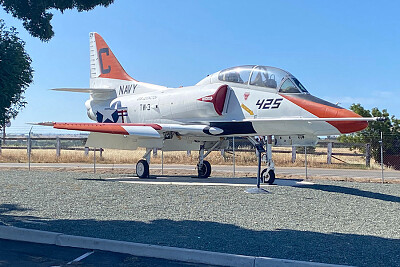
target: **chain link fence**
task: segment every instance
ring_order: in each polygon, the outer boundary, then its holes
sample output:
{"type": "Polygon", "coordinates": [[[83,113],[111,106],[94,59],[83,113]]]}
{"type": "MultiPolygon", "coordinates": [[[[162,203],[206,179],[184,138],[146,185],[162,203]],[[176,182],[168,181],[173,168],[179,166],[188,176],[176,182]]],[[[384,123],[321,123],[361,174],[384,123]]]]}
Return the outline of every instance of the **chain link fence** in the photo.
{"type": "MultiPolygon", "coordinates": [[[[365,169],[380,169],[382,160],[386,169],[400,170],[400,140],[395,139],[394,136],[383,134],[382,153],[381,155],[381,143],[379,138],[371,138],[372,142],[368,143],[346,143],[340,142],[335,138],[321,139],[315,147],[277,147],[273,146],[273,159],[276,166],[285,167],[304,167],[307,156],[307,166],[313,168],[342,168],[365,169]]],[[[84,147],[87,135],[79,134],[46,134],[40,131],[46,130],[42,127],[36,127],[33,129],[19,129],[21,132],[13,133],[12,129],[8,130],[6,138],[1,138],[0,147],[0,152],[7,150],[26,150],[28,154],[33,150],[37,149],[48,150],[56,150],[55,156],[59,157],[62,150],[83,150],[87,156],[89,149],[84,147]]],[[[215,152],[210,157],[215,159],[213,164],[224,164],[229,165],[234,164],[239,166],[256,165],[257,159],[254,146],[245,138],[229,138],[229,148],[215,152]]],[[[189,153],[182,152],[189,157],[196,158],[197,152],[189,153]]],[[[0,159],[5,163],[6,159],[0,159]]],[[[102,152],[102,148],[98,149],[102,152]]]]}
{"type": "MultiPolygon", "coordinates": [[[[305,166],[305,159],[307,153],[307,164],[309,167],[332,168],[348,168],[371,169],[381,169],[381,158],[380,139],[373,143],[348,143],[340,142],[334,137],[329,139],[320,139],[315,147],[272,147],[274,161],[277,166],[290,167],[298,167],[305,166]]],[[[224,151],[225,157],[232,157],[233,151],[235,154],[235,162],[239,165],[246,165],[250,163],[256,164],[255,147],[245,138],[235,137],[237,138],[230,138],[229,147],[224,151]]],[[[385,142],[383,142],[383,161],[385,168],[400,170],[400,144],[391,146],[390,149],[385,149],[385,142]]],[[[383,140],[388,136],[383,135],[383,140]]]]}

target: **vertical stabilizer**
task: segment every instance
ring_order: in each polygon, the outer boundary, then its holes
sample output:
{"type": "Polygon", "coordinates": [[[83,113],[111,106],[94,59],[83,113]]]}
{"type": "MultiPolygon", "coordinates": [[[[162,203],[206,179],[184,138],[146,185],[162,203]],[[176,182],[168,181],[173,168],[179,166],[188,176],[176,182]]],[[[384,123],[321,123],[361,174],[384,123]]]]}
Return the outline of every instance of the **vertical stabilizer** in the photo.
{"type": "Polygon", "coordinates": [[[104,40],[98,33],[92,32],[90,35],[90,75],[91,79],[98,78],[105,78],[121,80],[130,81],[136,81],[127,74],[107,44],[104,40]]]}

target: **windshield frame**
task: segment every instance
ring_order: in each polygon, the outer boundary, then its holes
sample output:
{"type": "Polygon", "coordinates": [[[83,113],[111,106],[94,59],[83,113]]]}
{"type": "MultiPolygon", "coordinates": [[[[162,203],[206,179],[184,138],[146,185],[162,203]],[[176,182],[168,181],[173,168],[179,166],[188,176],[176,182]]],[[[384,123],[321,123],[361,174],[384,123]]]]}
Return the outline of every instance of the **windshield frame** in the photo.
{"type": "Polygon", "coordinates": [[[217,79],[221,82],[231,83],[233,85],[240,87],[253,88],[257,90],[268,91],[272,90],[278,93],[281,93],[281,88],[284,82],[289,78],[298,91],[299,92],[285,93],[286,94],[310,94],[307,90],[301,83],[301,82],[290,73],[282,69],[274,67],[262,65],[243,65],[229,68],[220,71],[217,75],[217,79]],[[247,81],[235,79],[227,78],[234,74],[241,78],[246,75],[247,81]],[[263,82],[258,81],[256,82],[254,80],[260,77],[254,78],[254,75],[258,75],[262,78],[264,78],[263,82]],[[272,85],[274,86],[268,86],[268,84],[272,85]],[[258,84],[250,84],[252,83],[256,83],[258,84]]]}

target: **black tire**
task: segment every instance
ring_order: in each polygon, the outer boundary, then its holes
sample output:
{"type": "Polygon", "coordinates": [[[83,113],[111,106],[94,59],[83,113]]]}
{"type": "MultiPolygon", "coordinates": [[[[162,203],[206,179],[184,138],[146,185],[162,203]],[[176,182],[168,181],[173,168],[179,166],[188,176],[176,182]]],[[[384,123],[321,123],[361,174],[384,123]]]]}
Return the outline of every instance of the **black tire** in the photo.
{"type": "Polygon", "coordinates": [[[273,184],[275,180],[275,174],[274,170],[269,170],[269,172],[267,168],[265,169],[261,172],[261,178],[264,183],[273,184]]]}
{"type": "Polygon", "coordinates": [[[141,161],[140,159],[136,165],[136,173],[139,178],[148,178],[149,176],[149,165],[147,161],[142,159],[141,161]]]}
{"type": "Polygon", "coordinates": [[[208,161],[204,160],[203,163],[201,170],[199,167],[199,164],[197,165],[198,169],[198,177],[201,178],[208,178],[210,176],[211,172],[211,165],[208,161]]]}

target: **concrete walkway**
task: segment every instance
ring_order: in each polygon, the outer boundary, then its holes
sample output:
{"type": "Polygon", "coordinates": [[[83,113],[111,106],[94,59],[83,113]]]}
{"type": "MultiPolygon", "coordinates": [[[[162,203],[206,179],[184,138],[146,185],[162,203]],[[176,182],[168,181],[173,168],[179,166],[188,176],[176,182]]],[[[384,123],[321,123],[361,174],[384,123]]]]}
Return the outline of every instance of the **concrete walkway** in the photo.
{"type": "MultiPolygon", "coordinates": [[[[348,169],[313,168],[308,168],[308,177],[343,178],[350,178],[373,179],[381,179],[382,175],[381,170],[370,170],[348,169]]],[[[93,169],[93,164],[83,163],[32,163],[30,168],[82,168],[93,169]]],[[[283,176],[300,177],[305,177],[305,167],[281,167],[277,166],[276,171],[277,177],[283,176]]],[[[135,169],[135,164],[96,164],[96,169],[131,169],[133,173],[135,169]]],[[[239,177],[244,173],[250,173],[256,175],[257,166],[236,166],[235,171],[235,175],[239,177]]],[[[195,170],[195,166],[189,165],[168,164],[163,166],[164,170],[189,170],[187,171],[195,170]]],[[[233,165],[212,165],[213,172],[225,172],[232,175],[233,171],[233,165]]],[[[388,170],[384,170],[384,180],[400,180],[400,171],[388,170]]],[[[28,163],[0,163],[0,168],[28,168],[28,163]]],[[[155,170],[159,170],[162,168],[161,164],[151,164],[150,169],[155,170]]]]}

